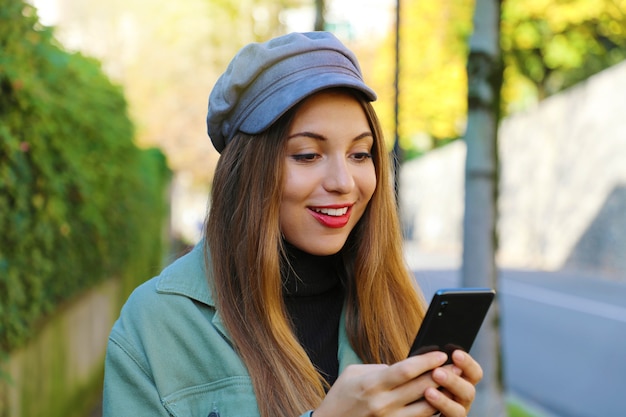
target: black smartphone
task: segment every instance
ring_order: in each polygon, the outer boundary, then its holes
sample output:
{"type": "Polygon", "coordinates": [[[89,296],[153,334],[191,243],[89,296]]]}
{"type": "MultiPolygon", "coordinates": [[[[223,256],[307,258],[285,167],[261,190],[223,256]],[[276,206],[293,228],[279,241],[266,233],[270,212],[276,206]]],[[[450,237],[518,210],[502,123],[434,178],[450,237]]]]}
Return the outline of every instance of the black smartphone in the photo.
{"type": "Polygon", "coordinates": [[[454,350],[459,349],[469,352],[495,295],[495,290],[487,288],[457,288],[453,289],[440,289],[434,295],[410,351],[409,356],[417,355],[436,350],[445,351],[449,357],[448,363],[452,362],[450,356],[454,350]]]}

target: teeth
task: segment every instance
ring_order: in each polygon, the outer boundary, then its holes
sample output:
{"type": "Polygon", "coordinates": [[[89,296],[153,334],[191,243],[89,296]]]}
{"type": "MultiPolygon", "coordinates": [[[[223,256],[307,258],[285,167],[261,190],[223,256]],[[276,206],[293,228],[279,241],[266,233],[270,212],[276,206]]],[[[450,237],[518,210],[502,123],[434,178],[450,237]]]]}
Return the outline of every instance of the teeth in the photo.
{"type": "Polygon", "coordinates": [[[314,208],[314,211],[327,215],[334,216],[341,216],[346,214],[348,210],[348,206],[343,208],[336,209],[328,208],[314,208]]]}

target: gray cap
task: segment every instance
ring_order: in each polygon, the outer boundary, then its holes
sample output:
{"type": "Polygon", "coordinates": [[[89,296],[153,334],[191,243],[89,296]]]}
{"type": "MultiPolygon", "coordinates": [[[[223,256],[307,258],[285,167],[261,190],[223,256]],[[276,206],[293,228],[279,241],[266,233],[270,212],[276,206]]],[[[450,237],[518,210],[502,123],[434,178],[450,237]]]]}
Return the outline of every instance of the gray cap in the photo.
{"type": "Polygon", "coordinates": [[[238,131],[250,134],[258,134],[266,129],[292,107],[311,94],[331,87],[350,87],[362,92],[367,100],[376,101],[376,93],[364,83],[358,62],[354,54],[348,49],[332,34],[327,32],[311,32],[309,33],[293,33],[276,38],[264,43],[252,43],[241,49],[231,62],[226,71],[217,81],[209,97],[207,120],[207,131],[216,149],[220,153],[238,131]]]}

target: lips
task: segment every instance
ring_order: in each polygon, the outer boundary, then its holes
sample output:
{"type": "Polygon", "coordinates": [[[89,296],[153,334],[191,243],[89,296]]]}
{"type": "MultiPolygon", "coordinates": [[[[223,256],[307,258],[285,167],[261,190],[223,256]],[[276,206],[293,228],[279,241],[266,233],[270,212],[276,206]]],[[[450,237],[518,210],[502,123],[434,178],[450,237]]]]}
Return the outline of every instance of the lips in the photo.
{"type": "Polygon", "coordinates": [[[312,216],[323,226],[331,228],[340,228],[345,226],[349,222],[353,205],[333,205],[335,206],[309,207],[308,209],[312,216]]]}

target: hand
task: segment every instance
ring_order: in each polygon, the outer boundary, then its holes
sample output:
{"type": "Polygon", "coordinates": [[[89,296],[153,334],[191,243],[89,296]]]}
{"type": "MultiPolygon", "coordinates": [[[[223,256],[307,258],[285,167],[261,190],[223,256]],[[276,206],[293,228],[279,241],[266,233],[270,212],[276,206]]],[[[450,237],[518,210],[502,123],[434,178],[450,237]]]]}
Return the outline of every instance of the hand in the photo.
{"type": "Polygon", "coordinates": [[[460,350],[455,350],[452,355],[453,365],[443,367],[435,369],[432,373],[432,379],[444,390],[439,390],[431,386],[425,390],[425,399],[445,417],[463,417],[467,416],[475,397],[475,385],[483,378],[483,371],[479,364],[468,354],[460,350]]]}
{"type": "MultiPolygon", "coordinates": [[[[425,354],[414,356],[392,365],[353,365],[346,368],[329,391],[325,399],[314,412],[315,417],[365,416],[370,417],[380,416],[389,417],[429,417],[438,411],[447,412],[451,411],[450,417],[461,416],[456,410],[462,410],[464,405],[455,402],[457,398],[465,400],[465,396],[470,397],[469,404],[474,398],[470,395],[468,386],[473,389],[473,385],[456,375],[449,377],[447,373],[454,373],[454,367],[440,368],[447,361],[447,355],[442,352],[431,352],[425,354]],[[441,370],[447,375],[443,378],[445,385],[434,381],[430,374],[434,370],[441,370]],[[431,402],[422,398],[431,391],[442,394],[431,402]],[[440,384],[450,391],[450,398],[436,390],[440,384]]],[[[475,373],[474,365],[478,365],[467,355],[469,359],[463,358],[459,359],[458,369],[469,374],[475,373]]]]}

